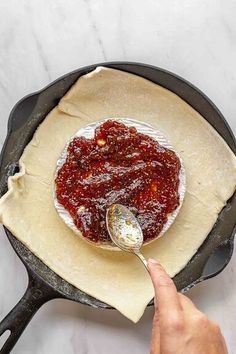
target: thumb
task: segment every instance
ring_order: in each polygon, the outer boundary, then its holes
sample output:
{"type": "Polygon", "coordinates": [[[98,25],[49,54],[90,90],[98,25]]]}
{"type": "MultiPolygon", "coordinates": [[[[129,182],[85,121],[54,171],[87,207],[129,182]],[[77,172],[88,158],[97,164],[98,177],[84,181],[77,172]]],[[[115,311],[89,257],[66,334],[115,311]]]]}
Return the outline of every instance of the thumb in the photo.
{"type": "Polygon", "coordinates": [[[168,312],[174,311],[178,311],[181,307],[176,288],[174,283],[159,262],[149,258],[148,263],[148,267],[153,284],[155,291],[155,299],[158,303],[158,308],[159,314],[168,315],[168,312]]]}
{"type": "Polygon", "coordinates": [[[164,287],[166,286],[168,287],[174,285],[172,280],[167,273],[160,263],[156,260],[152,259],[149,259],[148,262],[148,268],[153,284],[155,290],[155,294],[160,287],[164,287]]]}

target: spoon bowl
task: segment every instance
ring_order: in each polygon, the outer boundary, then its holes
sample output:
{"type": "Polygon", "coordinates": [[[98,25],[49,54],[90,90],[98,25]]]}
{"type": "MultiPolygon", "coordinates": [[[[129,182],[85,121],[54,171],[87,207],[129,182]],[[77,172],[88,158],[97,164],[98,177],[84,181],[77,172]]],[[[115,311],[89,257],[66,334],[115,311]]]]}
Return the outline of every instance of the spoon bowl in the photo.
{"type": "Polygon", "coordinates": [[[147,269],[147,262],[143,255],[141,254],[140,250],[143,244],[143,233],[139,223],[137,219],[133,213],[126,207],[120,204],[113,204],[107,209],[106,216],[106,224],[108,232],[113,243],[123,251],[130,252],[136,255],[142,262],[147,269]]]}

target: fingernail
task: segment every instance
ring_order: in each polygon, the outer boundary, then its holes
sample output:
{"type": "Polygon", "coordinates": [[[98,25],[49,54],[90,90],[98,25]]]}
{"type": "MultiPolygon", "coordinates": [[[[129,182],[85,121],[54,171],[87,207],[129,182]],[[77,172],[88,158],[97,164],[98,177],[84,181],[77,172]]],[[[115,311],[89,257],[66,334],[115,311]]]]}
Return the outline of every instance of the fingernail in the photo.
{"type": "Polygon", "coordinates": [[[156,260],[150,258],[149,260],[148,258],[148,263],[149,263],[156,265],[160,263],[156,260]]]}

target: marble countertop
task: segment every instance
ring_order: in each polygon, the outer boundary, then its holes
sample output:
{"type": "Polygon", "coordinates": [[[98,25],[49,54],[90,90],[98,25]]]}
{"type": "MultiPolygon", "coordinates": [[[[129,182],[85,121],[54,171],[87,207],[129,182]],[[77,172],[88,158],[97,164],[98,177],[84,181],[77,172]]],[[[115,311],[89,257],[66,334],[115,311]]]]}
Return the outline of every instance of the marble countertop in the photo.
{"type": "MultiPolygon", "coordinates": [[[[191,0],[167,0],[163,1],[147,0],[119,0],[115,1],[103,0],[34,0],[2,0],[0,4],[0,136],[0,148],[4,142],[9,113],[14,104],[23,96],[41,88],[61,75],[82,66],[103,61],[122,60],[141,62],[152,64],[174,72],[190,81],[206,93],[220,109],[236,134],[236,73],[235,69],[236,55],[236,25],[235,21],[236,5],[235,0],[191,0]]],[[[140,322],[134,325],[115,311],[101,311],[64,300],[55,300],[46,304],[36,315],[13,350],[14,354],[72,354],[76,353],[127,354],[132,351],[136,354],[148,353],[153,312],[153,308],[148,308],[140,322]]],[[[228,267],[217,277],[201,284],[191,290],[188,294],[202,311],[220,323],[231,354],[236,352],[235,322],[236,314],[236,256],[234,255],[228,267]]],[[[10,246],[1,227],[0,232],[0,318],[4,317],[22,295],[26,287],[27,279],[26,271],[10,246]]]]}

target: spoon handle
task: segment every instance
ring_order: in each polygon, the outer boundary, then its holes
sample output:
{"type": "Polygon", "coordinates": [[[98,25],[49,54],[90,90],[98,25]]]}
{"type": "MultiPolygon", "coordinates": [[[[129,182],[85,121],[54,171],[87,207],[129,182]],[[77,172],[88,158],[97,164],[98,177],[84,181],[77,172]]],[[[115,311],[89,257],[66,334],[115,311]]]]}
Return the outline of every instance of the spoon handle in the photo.
{"type": "Polygon", "coordinates": [[[148,269],[147,262],[147,261],[144,257],[141,252],[135,252],[135,255],[139,258],[146,268],[147,269],[148,269]]]}

